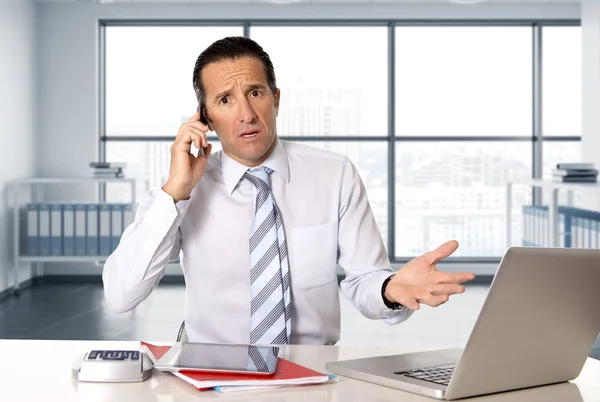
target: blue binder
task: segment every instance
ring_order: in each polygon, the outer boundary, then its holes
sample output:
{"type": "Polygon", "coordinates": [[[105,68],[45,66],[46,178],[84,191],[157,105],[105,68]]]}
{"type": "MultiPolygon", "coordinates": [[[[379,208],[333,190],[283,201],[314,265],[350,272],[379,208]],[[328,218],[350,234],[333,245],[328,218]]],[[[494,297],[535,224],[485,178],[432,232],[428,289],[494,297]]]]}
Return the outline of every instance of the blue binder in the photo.
{"type": "Polygon", "coordinates": [[[98,224],[99,221],[98,216],[98,204],[94,203],[87,203],[86,206],[86,255],[99,255],[98,238],[99,231],[98,224]]]}
{"type": "Polygon", "coordinates": [[[26,249],[27,255],[31,255],[34,256],[39,254],[38,246],[38,229],[39,225],[38,210],[38,204],[32,203],[27,204],[27,245],[26,249]]]}
{"type": "Polygon", "coordinates": [[[38,222],[39,220],[38,229],[38,247],[39,255],[44,256],[50,255],[50,207],[48,203],[38,203],[38,222]]]}
{"type": "Polygon", "coordinates": [[[62,255],[62,235],[63,231],[62,224],[62,205],[59,203],[49,203],[50,215],[50,255],[57,256],[62,255]]]}
{"type": "Polygon", "coordinates": [[[111,205],[107,203],[102,203],[98,205],[98,217],[99,247],[99,255],[108,256],[111,252],[111,205]]]}
{"type": "Polygon", "coordinates": [[[66,203],[62,205],[63,225],[63,255],[68,256],[75,255],[75,205],[72,203],[66,203]]]}
{"type": "Polygon", "coordinates": [[[110,222],[111,220],[111,235],[110,239],[111,243],[111,252],[115,250],[120,242],[120,238],[122,234],[124,226],[124,204],[114,203],[110,205],[111,213],[110,222]]]}
{"type": "Polygon", "coordinates": [[[82,255],[86,255],[86,235],[87,231],[86,212],[86,204],[74,204],[75,214],[74,224],[75,226],[74,239],[75,251],[75,255],[81,256],[82,255]]]}

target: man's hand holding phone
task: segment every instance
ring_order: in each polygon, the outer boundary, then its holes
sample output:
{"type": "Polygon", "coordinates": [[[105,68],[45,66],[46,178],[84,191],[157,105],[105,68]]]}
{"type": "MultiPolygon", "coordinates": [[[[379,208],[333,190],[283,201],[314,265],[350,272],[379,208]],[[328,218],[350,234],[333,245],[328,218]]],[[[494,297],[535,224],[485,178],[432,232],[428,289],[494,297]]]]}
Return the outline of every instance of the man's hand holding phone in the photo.
{"type": "Polygon", "coordinates": [[[198,182],[203,176],[212,147],[207,141],[207,134],[209,127],[200,121],[200,113],[196,112],[187,123],[182,124],[170,149],[170,172],[169,177],[162,189],[172,197],[175,202],[189,198],[192,190],[198,182]],[[200,150],[197,157],[190,153],[192,143],[200,150]]]}

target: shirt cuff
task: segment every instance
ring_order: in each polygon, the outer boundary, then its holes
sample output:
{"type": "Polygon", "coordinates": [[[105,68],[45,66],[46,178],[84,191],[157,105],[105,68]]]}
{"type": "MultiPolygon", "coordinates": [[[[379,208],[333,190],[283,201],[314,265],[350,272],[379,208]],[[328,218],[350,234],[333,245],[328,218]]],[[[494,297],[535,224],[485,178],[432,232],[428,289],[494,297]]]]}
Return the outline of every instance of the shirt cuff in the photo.
{"type": "MultiPolygon", "coordinates": [[[[380,290],[378,299],[379,307],[382,312],[382,318],[388,325],[392,325],[397,324],[404,321],[412,315],[413,311],[404,306],[399,309],[392,309],[386,306],[383,297],[383,292],[380,290]]],[[[382,291],[383,283],[394,273],[390,273],[390,274],[384,277],[381,283],[380,288],[382,291]]]]}

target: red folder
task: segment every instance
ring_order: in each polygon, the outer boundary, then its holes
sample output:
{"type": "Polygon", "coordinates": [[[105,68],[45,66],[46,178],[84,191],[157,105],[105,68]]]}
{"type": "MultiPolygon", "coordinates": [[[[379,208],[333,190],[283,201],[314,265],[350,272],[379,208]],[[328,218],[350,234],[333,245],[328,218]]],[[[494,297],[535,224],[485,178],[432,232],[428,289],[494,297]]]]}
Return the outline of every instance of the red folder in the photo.
{"type": "MultiPolygon", "coordinates": [[[[279,357],[275,374],[266,377],[262,375],[227,373],[206,372],[192,371],[180,371],[172,373],[191,384],[199,390],[214,389],[216,387],[223,388],[228,387],[219,391],[233,391],[229,387],[249,389],[253,387],[265,387],[278,386],[301,385],[323,383],[329,381],[331,377],[279,357]]],[[[141,342],[142,347],[150,356],[155,361],[161,357],[169,350],[171,346],[163,346],[155,345],[145,342],[141,342]]]]}

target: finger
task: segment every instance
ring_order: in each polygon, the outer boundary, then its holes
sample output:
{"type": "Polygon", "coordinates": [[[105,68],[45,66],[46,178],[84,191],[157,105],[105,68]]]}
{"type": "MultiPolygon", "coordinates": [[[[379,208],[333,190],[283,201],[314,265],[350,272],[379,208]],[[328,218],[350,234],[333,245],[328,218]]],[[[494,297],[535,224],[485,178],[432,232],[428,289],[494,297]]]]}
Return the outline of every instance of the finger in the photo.
{"type": "Polygon", "coordinates": [[[186,125],[191,126],[198,128],[203,131],[206,132],[210,131],[209,127],[200,121],[196,121],[196,122],[189,123],[186,125]]]}
{"type": "Polygon", "coordinates": [[[431,296],[427,301],[425,304],[432,307],[437,307],[445,303],[449,300],[449,295],[441,295],[439,296],[431,296]]]}
{"type": "MultiPolygon", "coordinates": [[[[198,137],[200,138],[200,142],[194,144],[198,147],[204,143],[206,142],[206,133],[203,131],[197,128],[192,126],[188,126],[186,130],[183,132],[181,138],[180,136],[180,141],[186,142],[189,143],[190,135],[193,135],[193,139],[197,138],[198,137]]],[[[206,146],[206,144],[203,145],[206,146]]]]}
{"type": "Polygon", "coordinates": [[[439,305],[444,303],[449,300],[449,295],[439,295],[435,296],[428,292],[422,291],[416,299],[418,302],[432,307],[435,307],[439,305]]]}
{"type": "Polygon", "coordinates": [[[406,297],[401,300],[398,302],[407,308],[411,310],[419,310],[420,306],[418,302],[415,298],[411,297],[406,297]]]}
{"type": "Polygon", "coordinates": [[[190,151],[190,144],[193,142],[196,148],[200,148],[205,141],[204,134],[200,130],[193,128],[188,128],[182,135],[177,138],[173,145],[173,148],[178,151],[190,151]]]}
{"type": "Polygon", "coordinates": [[[449,256],[458,248],[458,242],[454,239],[443,244],[437,248],[426,253],[423,256],[428,263],[428,264],[433,265],[440,261],[440,260],[449,256]]]}
{"type": "Polygon", "coordinates": [[[209,131],[207,127],[202,123],[198,122],[198,124],[194,123],[186,123],[182,124],[176,136],[176,140],[180,139],[183,136],[185,136],[185,133],[190,130],[195,130],[193,131],[205,133],[209,131]]]}
{"type": "Polygon", "coordinates": [[[198,110],[194,115],[192,115],[188,121],[190,123],[201,120],[200,119],[200,114],[198,110]]]}
{"type": "Polygon", "coordinates": [[[186,129],[183,132],[181,137],[185,138],[186,137],[186,133],[191,132],[192,132],[201,136],[203,138],[202,139],[201,143],[204,148],[208,145],[207,138],[207,134],[206,130],[204,130],[194,125],[187,125],[186,129]]]}
{"type": "Polygon", "coordinates": [[[471,281],[476,277],[473,273],[467,272],[450,273],[437,271],[437,273],[441,274],[435,281],[441,284],[459,284],[471,281]]]}
{"type": "Polygon", "coordinates": [[[458,284],[440,284],[432,287],[431,292],[432,296],[450,295],[455,294],[464,293],[465,287],[458,284]]]}

